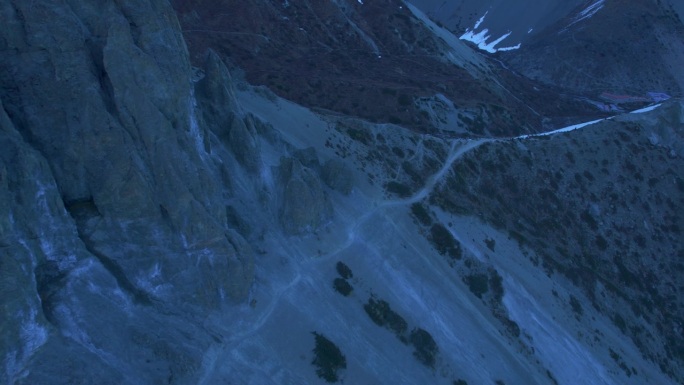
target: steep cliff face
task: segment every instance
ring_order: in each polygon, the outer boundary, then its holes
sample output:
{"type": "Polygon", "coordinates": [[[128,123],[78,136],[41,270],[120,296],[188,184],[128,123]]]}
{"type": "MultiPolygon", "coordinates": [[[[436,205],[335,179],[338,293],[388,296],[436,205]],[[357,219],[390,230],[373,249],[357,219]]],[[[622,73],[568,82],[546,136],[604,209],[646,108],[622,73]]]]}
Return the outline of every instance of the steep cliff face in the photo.
{"type": "MultiPolygon", "coordinates": [[[[198,348],[208,343],[208,334],[181,320],[191,314],[201,317],[227,301],[244,299],[253,276],[253,252],[242,236],[228,225],[225,206],[232,194],[229,167],[234,158],[252,172],[258,168],[259,158],[251,158],[250,131],[243,125],[230,131],[227,147],[243,150],[228,160],[217,155],[224,143],[204,126],[196,105],[187,52],[173,10],[165,1],[126,1],[99,6],[85,2],[40,2],[4,1],[0,4],[4,27],[1,34],[0,83],[3,170],[2,275],[3,326],[3,359],[2,382],[38,383],[59,372],[62,358],[76,366],[74,378],[108,379],[102,383],[121,383],[144,373],[149,383],[166,376],[182,378],[186,370],[199,364],[197,352],[166,342],[179,338],[198,348]],[[124,344],[131,344],[131,357],[120,356],[124,344]],[[144,361],[159,367],[152,371],[145,370],[144,361]],[[153,330],[160,330],[159,336],[148,335],[153,330]],[[97,365],[78,365],[95,360],[97,365]]],[[[221,109],[230,109],[239,123],[243,118],[233,105],[224,104],[221,109]]],[[[231,122],[217,121],[222,128],[231,122]]]]}

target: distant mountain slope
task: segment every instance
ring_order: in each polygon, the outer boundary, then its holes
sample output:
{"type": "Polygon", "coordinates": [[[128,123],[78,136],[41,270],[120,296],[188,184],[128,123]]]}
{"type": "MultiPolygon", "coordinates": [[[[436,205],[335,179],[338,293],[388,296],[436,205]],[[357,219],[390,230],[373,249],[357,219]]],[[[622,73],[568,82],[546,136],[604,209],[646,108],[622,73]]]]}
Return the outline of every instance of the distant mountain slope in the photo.
{"type": "Polygon", "coordinates": [[[487,37],[486,43],[493,43],[497,38],[506,37],[494,48],[511,47],[516,49],[498,52],[497,57],[523,75],[587,97],[597,97],[603,92],[644,96],[648,92],[662,92],[674,96],[681,95],[684,88],[684,33],[684,3],[672,0],[659,0],[519,1],[513,2],[492,0],[483,2],[419,0],[413,3],[460,36],[467,30],[478,36],[465,38],[478,41],[487,37]]]}
{"type": "Polygon", "coordinates": [[[456,32],[473,29],[479,19],[483,19],[476,30],[488,29],[492,41],[509,32],[511,33],[502,44],[507,45],[526,44],[530,38],[558,20],[565,17],[572,9],[581,4],[584,0],[528,0],[518,1],[496,0],[475,1],[461,0],[415,0],[410,2],[424,11],[433,19],[438,21],[446,27],[456,32]]]}
{"type": "Polygon", "coordinates": [[[507,53],[501,58],[521,73],[536,79],[587,95],[597,95],[605,91],[642,95],[650,91],[667,93],[673,96],[682,94],[684,87],[684,33],[682,18],[673,6],[664,1],[638,0],[632,1],[606,0],[585,15],[581,13],[587,10],[585,3],[534,36],[518,50],[507,53]]]}

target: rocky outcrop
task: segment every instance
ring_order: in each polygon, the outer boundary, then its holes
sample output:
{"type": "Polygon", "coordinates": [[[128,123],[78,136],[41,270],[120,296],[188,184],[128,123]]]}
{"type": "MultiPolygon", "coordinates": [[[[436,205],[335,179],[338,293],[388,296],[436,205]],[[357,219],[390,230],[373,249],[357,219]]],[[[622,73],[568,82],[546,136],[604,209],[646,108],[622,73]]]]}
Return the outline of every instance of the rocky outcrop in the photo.
{"type": "Polygon", "coordinates": [[[205,75],[196,85],[197,98],[202,111],[202,115],[209,128],[228,146],[243,167],[253,173],[257,172],[261,166],[259,143],[253,116],[243,117],[238,113],[239,109],[236,101],[232,78],[228,70],[218,55],[212,50],[208,50],[204,71],[205,75]]]}
{"type": "Polygon", "coordinates": [[[283,157],[277,170],[282,188],[282,199],[280,211],[280,221],[286,234],[299,234],[310,231],[315,231],[330,218],[332,209],[318,174],[315,170],[302,164],[303,161],[313,167],[318,164],[317,157],[314,164],[306,162],[308,152],[298,152],[293,158],[283,157]]]}
{"type": "Polygon", "coordinates": [[[349,168],[341,161],[336,159],[330,159],[323,164],[321,175],[323,180],[327,186],[346,195],[350,194],[353,188],[353,174],[349,168]]]}

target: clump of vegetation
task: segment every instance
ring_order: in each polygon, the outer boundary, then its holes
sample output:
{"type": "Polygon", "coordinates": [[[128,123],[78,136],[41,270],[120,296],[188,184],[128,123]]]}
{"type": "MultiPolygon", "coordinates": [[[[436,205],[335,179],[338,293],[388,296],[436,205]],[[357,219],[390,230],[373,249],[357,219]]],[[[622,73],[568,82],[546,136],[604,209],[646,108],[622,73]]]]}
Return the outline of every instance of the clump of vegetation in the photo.
{"type": "Polygon", "coordinates": [[[504,294],[503,281],[502,277],[499,274],[497,270],[491,268],[490,273],[490,283],[493,293],[494,299],[500,302],[502,299],[504,294]]]}
{"type": "Polygon", "coordinates": [[[495,251],[496,240],[488,238],[486,240],[485,238],[485,243],[488,248],[493,252],[495,251]]]}
{"type": "Polygon", "coordinates": [[[454,259],[461,259],[462,255],[462,251],[460,245],[446,228],[442,224],[436,223],[432,225],[430,232],[430,237],[429,239],[438,252],[443,255],[447,255],[454,259]]]}
{"type": "Polygon", "coordinates": [[[409,340],[415,349],[413,354],[416,359],[424,365],[433,368],[435,363],[436,357],[438,350],[437,344],[429,333],[423,329],[419,328],[415,328],[411,332],[409,340]]]}
{"type": "Polygon", "coordinates": [[[622,357],[616,352],[611,348],[609,348],[609,353],[611,357],[625,373],[630,378],[633,373],[636,374],[636,369],[632,368],[631,370],[622,359],[622,357]]]}
{"type": "Polygon", "coordinates": [[[390,181],[392,182],[388,182],[385,186],[386,191],[390,193],[395,194],[402,198],[409,197],[411,194],[410,188],[404,184],[394,181],[390,181]]]}
{"type": "Polygon", "coordinates": [[[339,348],[334,343],[324,336],[316,332],[312,332],[315,338],[315,346],[313,350],[315,356],[312,361],[312,365],[316,366],[316,374],[327,382],[332,383],[337,382],[339,379],[338,371],[342,369],[346,369],[346,358],[339,348]]]}
{"type": "Polygon", "coordinates": [[[342,278],[335,278],[333,282],[333,288],[339,293],[346,297],[347,296],[353,291],[353,288],[346,280],[342,278]]]}
{"type": "Polygon", "coordinates": [[[360,142],[366,145],[368,145],[372,140],[372,136],[366,131],[362,129],[348,128],[347,133],[349,137],[353,140],[360,142]]]}
{"type": "Polygon", "coordinates": [[[579,301],[574,295],[570,295],[570,304],[573,311],[579,319],[583,314],[583,309],[580,302],[579,301]]]}
{"type": "Polygon", "coordinates": [[[376,301],[372,296],[364,306],[364,309],[373,322],[380,326],[385,327],[394,332],[397,337],[403,342],[406,343],[406,338],[405,334],[408,327],[407,323],[403,317],[391,309],[390,305],[385,301],[381,299],[376,301]]]}
{"type": "Polygon", "coordinates": [[[547,369],[546,371],[547,377],[551,380],[554,385],[559,385],[558,382],[553,374],[547,369]]]}
{"type": "Polygon", "coordinates": [[[421,203],[416,202],[411,205],[411,213],[423,226],[428,226],[432,224],[432,219],[429,213],[421,203]]]}
{"type": "Polygon", "coordinates": [[[612,318],[615,325],[620,329],[623,334],[625,334],[627,330],[627,326],[625,321],[623,317],[619,314],[615,313],[613,318],[612,318]]]}
{"type": "Polygon", "coordinates": [[[344,279],[349,279],[353,277],[353,275],[352,271],[347,265],[340,261],[338,261],[336,265],[336,270],[339,275],[344,279]]]}
{"type": "Polygon", "coordinates": [[[485,274],[478,273],[469,275],[464,278],[465,283],[467,284],[471,292],[477,296],[478,298],[482,298],[482,295],[488,292],[489,288],[488,281],[488,276],[485,274]]]}

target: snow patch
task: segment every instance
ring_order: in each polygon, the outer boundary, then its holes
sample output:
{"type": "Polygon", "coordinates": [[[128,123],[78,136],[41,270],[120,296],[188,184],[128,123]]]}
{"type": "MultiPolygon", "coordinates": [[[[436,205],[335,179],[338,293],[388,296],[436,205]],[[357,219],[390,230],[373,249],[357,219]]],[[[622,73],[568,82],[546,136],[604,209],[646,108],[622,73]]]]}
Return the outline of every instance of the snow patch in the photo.
{"type": "Polygon", "coordinates": [[[661,104],[658,104],[650,106],[640,109],[629,112],[632,114],[636,114],[643,113],[655,110],[656,109],[661,106],[661,104]]]}
{"type": "Polygon", "coordinates": [[[520,48],[521,44],[500,48],[496,48],[496,46],[513,33],[510,31],[496,39],[490,43],[487,42],[491,36],[488,29],[485,28],[478,32],[475,32],[483,22],[488,12],[488,10],[475,24],[472,30],[468,29],[466,31],[459,39],[469,41],[475,43],[479,49],[492,53],[499,51],[508,51],[518,49],[520,48]]]}
{"type": "MultiPolygon", "coordinates": [[[[532,137],[547,136],[571,131],[575,130],[606,120],[612,119],[612,116],[607,118],[599,119],[587,122],[577,124],[542,133],[521,135],[513,138],[514,139],[526,139],[532,137]]],[[[650,106],[636,110],[630,112],[630,114],[635,114],[648,112],[656,109],[662,105],[660,104],[650,106]]]]}
{"type": "Polygon", "coordinates": [[[475,24],[473,28],[475,30],[481,25],[485,18],[488,13],[488,11],[486,11],[484,15],[479,19],[478,20],[475,24]]]}

